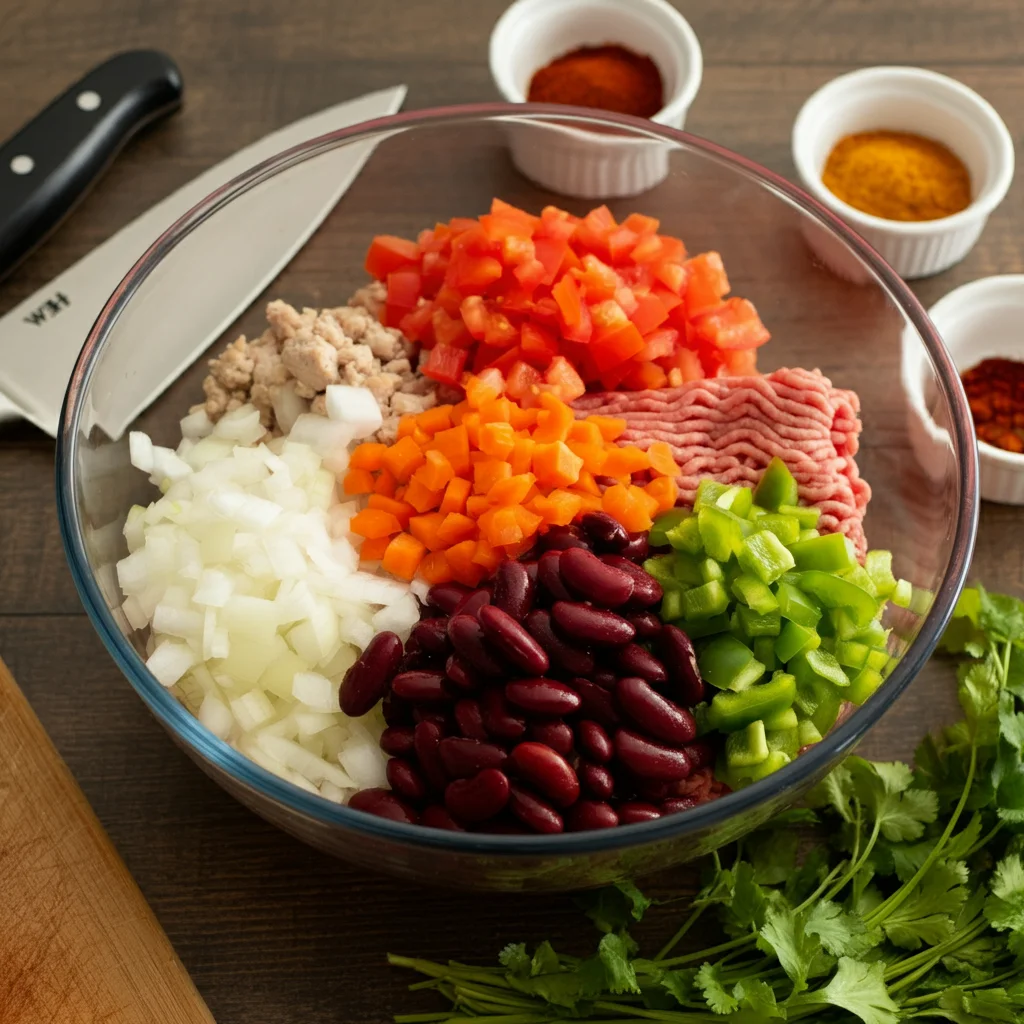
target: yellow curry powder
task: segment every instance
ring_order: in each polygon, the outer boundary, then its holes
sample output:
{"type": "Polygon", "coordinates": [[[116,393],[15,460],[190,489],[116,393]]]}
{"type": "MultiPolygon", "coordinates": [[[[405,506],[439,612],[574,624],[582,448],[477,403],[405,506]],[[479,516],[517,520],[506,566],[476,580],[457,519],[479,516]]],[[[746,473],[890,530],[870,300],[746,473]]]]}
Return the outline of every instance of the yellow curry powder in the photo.
{"type": "Polygon", "coordinates": [[[908,133],[885,131],[874,131],[849,135],[838,142],[829,155],[822,178],[824,185],[840,199],[859,210],[878,217],[898,221],[927,221],[949,216],[966,208],[971,200],[970,175],[963,162],[947,147],[933,140],[908,133]]]}

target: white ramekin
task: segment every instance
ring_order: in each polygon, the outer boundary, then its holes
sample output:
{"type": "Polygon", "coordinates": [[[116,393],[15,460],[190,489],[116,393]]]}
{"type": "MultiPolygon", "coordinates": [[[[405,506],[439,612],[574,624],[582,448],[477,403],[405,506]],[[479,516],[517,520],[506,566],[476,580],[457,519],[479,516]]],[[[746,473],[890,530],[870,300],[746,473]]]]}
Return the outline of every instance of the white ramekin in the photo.
{"type": "MultiPolygon", "coordinates": [[[[532,74],[555,58],[582,46],[618,44],[650,57],[660,70],[665,90],[665,106],[650,120],[681,129],[702,79],[702,53],[690,24],[665,0],[517,0],[502,15],[491,34],[489,56],[492,79],[507,102],[524,103],[532,74]]],[[[599,199],[640,194],[663,180],[668,174],[670,145],[657,140],[592,132],[562,124],[510,119],[506,128],[512,157],[519,170],[537,184],[564,195],[599,199]]]]}
{"type": "MultiPolygon", "coordinates": [[[[929,315],[941,336],[958,371],[967,370],[985,358],[998,357],[1024,360],[1024,275],[1004,275],[980,279],[951,291],[929,310],[929,315]]],[[[902,376],[910,407],[912,441],[919,458],[928,469],[928,459],[941,461],[939,454],[949,445],[946,426],[933,418],[934,401],[932,376],[922,344],[908,327],[903,339],[902,376]]],[[[979,441],[980,492],[983,499],[1006,504],[1024,505],[1024,457],[979,441]]],[[[938,477],[943,471],[936,461],[932,475],[938,477]]]]}
{"type": "MultiPolygon", "coordinates": [[[[975,244],[989,216],[1007,193],[1014,172],[1014,151],[1011,136],[995,109],[977,93],[952,78],[915,67],[871,67],[837,77],[815,92],[804,104],[795,121],[792,134],[792,156],[803,187],[862,235],[903,278],[920,278],[945,270],[963,258],[975,244]],[[823,185],[821,175],[828,156],[835,144],[847,134],[876,130],[904,131],[925,136],[945,144],[963,160],[970,173],[973,197],[971,204],[958,214],[932,221],[914,222],[893,221],[864,213],[843,202],[823,185]]],[[[841,274],[854,277],[830,249],[818,245],[821,235],[814,233],[807,238],[823,260],[841,274]]]]}

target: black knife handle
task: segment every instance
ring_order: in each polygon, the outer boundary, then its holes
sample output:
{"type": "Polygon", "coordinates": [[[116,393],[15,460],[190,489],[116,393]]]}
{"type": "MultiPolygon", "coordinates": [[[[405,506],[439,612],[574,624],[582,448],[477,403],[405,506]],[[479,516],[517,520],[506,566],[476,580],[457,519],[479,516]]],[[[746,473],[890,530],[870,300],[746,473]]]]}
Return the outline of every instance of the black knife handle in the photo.
{"type": "Polygon", "coordinates": [[[145,124],[180,107],[183,83],[177,66],[167,55],[150,49],[120,53],[87,73],[0,147],[0,276],[10,269],[54,229],[103,172],[124,144],[145,124]]]}

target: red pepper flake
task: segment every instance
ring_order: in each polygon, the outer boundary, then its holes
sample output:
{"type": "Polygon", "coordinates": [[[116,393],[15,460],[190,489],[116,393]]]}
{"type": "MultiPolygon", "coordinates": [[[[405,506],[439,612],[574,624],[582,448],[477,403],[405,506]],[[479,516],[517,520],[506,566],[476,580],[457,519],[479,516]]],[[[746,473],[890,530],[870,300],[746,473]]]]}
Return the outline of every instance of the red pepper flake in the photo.
{"type": "Polygon", "coordinates": [[[1024,453],[1024,362],[1003,358],[988,358],[961,374],[979,440],[1014,453],[1024,453]]]}

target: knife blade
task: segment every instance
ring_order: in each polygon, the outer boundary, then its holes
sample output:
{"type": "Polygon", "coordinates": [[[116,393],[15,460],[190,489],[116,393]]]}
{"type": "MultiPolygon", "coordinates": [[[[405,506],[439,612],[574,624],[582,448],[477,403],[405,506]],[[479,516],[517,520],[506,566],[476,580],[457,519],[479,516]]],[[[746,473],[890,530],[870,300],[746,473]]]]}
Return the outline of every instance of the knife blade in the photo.
{"type": "MultiPolygon", "coordinates": [[[[79,352],[100,310],[133,264],[160,234],[202,199],[254,165],[290,147],[334,130],[397,111],[405,98],[406,86],[397,86],[338,104],[299,120],[262,138],[206,171],[151,208],[0,319],[0,399],[8,399],[7,417],[23,416],[52,436],[56,436],[64,393],[79,352]]],[[[375,141],[341,147],[292,167],[258,186],[275,190],[273,203],[261,204],[261,217],[273,217],[273,230],[261,232],[242,264],[219,261],[217,251],[205,252],[202,272],[218,274],[216,292],[189,318],[195,341],[184,351],[173,314],[156,319],[139,304],[124,311],[127,320],[139,316],[139,337],[146,340],[108,372],[136,379],[130,389],[118,385],[99,425],[114,439],[236,318],[290,260],[340,199],[374,149],[375,141]]],[[[246,214],[246,202],[234,201],[217,214],[228,227],[246,214]]],[[[179,286],[165,289],[173,303],[194,297],[189,280],[182,279],[179,286]]],[[[0,403],[0,420],[6,414],[0,403]]]]}

